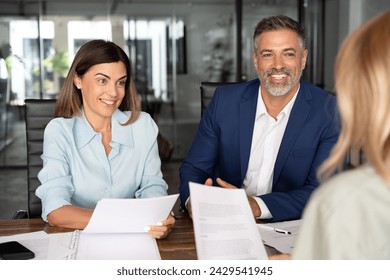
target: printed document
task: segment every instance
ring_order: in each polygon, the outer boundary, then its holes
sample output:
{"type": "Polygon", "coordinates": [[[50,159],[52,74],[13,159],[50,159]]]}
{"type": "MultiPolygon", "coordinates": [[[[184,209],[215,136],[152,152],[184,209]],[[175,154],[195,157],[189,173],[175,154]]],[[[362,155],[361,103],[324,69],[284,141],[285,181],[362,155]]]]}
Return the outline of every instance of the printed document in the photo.
{"type": "Polygon", "coordinates": [[[245,192],[243,189],[227,189],[207,186],[190,182],[189,186],[195,237],[198,259],[203,260],[210,259],[223,260],[228,259],[232,260],[237,259],[268,259],[265,248],[263,244],[245,192]]]}

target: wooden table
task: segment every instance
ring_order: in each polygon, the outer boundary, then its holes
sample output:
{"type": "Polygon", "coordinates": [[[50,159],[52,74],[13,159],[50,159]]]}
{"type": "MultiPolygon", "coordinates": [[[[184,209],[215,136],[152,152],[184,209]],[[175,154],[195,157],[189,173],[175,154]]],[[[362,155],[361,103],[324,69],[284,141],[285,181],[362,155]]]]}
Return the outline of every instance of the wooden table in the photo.
{"type": "Polygon", "coordinates": [[[157,242],[160,252],[161,258],[167,260],[173,260],[177,259],[184,260],[193,260],[197,259],[197,257],[195,245],[195,241],[193,225],[191,218],[189,217],[187,213],[180,212],[175,214],[176,220],[175,225],[172,230],[166,238],[162,239],[158,239],[157,242]]]}
{"type": "MultiPolygon", "coordinates": [[[[187,213],[177,212],[179,213],[175,213],[176,222],[171,232],[166,238],[157,240],[157,242],[161,257],[164,260],[196,260],[197,258],[194,233],[192,220],[189,217],[187,213]]],[[[42,230],[49,234],[54,233],[68,232],[72,231],[71,229],[59,227],[54,227],[49,225],[40,219],[18,219],[16,220],[0,220],[0,236],[2,236],[40,231],[42,230]]],[[[266,246],[267,254],[270,255],[277,253],[277,251],[270,247],[266,246]]]]}

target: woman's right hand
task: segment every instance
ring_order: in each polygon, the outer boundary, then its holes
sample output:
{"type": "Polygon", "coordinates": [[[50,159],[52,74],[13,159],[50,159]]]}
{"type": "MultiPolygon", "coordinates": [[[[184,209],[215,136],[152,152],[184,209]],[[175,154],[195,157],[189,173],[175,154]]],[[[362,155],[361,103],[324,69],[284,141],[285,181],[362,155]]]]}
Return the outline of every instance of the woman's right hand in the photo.
{"type": "Polygon", "coordinates": [[[171,213],[168,217],[168,218],[164,220],[159,224],[154,226],[150,226],[150,228],[148,232],[151,236],[157,239],[165,238],[171,231],[175,223],[175,219],[173,213],[171,213]]]}

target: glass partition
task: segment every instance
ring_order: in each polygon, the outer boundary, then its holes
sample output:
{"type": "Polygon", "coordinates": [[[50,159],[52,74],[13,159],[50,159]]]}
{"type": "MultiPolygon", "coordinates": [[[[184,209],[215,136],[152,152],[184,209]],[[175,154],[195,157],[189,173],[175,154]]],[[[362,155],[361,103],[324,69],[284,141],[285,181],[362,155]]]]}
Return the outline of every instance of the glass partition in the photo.
{"type": "Polygon", "coordinates": [[[50,56],[51,46],[51,41],[53,36],[51,23],[43,22],[39,25],[38,16],[16,16],[12,17],[8,16],[0,17],[0,70],[1,74],[0,101],[0,166],[7,165],[15,166],[25,164],[25,146],[22,145],[21,150],[16,153],[13,152],[12,144],[20,140],[25,138],[24,131],[23,107],[22,106],[25,98],[39,98],[42,91],[44,76],[48,79],[46,85],[49,91],[50,78],[50,71],[46,68],[46,72],[41,71],[44,58],[50,56]],[[42,36],[40,36],[40,30],[44,30],[42,36]]]}
{"type": "Polygon", "coordinates": [[[72,0],[62,1],[19,0],[14,2],[0,3],[0,48],[2,55],[0,62],[0,70],[2,74],[1,99],[0,137],[1,141],[0,165],[26,165],[23,157],[14,158],[15,144],[24,137],[18,128],[23,126],[23,114],[22,107],[24,98],[57,98],[70,64],[79,47],[88,40],[95,39],[111,40],[124,48],[131,60],[134,79],[143,102],[143,109],[153,116],[163,137],[173,146],[172,159],[183,159],[195,134],[200,117],[200,105],[199,86],[201,81],[236,81],[237,63],[242,63],[243,77],[248,80],[256,77],[252,63],[252,32],[257,21],[263,17],[273,14],[287,14],[294,18],[298,17],[297,1],[256,1],[242,0],[242,57],[236,57],[237,41],[237,20],[234,0],[218,1],[152,1],[72,0]]]}

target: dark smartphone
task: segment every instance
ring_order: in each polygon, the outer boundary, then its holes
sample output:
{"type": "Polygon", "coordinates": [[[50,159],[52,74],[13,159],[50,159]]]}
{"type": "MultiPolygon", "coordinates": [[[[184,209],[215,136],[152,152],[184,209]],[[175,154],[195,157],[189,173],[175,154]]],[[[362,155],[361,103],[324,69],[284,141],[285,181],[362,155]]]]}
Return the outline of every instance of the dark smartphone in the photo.
{"type": "Polygon", "coordinates": [[[11,242],[0,243],[0,259],[9,260],[24,260],[31,259],[35,257],[35,254],[30,250],[18,242],[16,241],[9,241],[11,242]]]}

